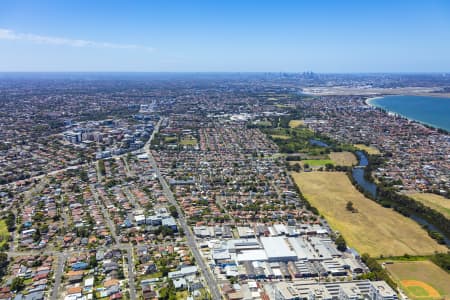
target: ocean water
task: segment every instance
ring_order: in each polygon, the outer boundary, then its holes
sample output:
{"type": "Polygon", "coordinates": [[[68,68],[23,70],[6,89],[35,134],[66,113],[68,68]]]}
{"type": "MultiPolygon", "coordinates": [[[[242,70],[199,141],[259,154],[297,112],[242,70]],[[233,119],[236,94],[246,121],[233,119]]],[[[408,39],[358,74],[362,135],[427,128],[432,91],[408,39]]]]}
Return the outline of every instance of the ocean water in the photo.
{"type": "Polygon", "coordinates": [[[374,98],[369,101],[370,104],[379,107],[406,117],[432,126],[450,131],[450,98],[442,98],[422,96],[386,96],[384,97],[374,98]]]}

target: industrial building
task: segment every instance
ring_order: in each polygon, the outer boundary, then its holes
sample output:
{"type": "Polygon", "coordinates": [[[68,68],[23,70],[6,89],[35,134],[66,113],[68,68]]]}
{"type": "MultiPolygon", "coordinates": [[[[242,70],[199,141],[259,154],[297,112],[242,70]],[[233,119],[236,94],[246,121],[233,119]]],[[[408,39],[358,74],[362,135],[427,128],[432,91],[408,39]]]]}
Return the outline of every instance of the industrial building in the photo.
{"type": "MultiPolygon", "coordinates": [[[[261,236],[257,238],[247,238],[224,240],[214,239],[206,241],[203,246],[210,248],[211,263],[220,268],[229,267],[225,273],[227,277],[232,276],[257,280],[276,279],[287,279],[321,277],[331,276],[335,277],[359,274],[367,271],[367,267],[357,258],[348,253],[339,252],[330,238],[318,236],[299,236],[295,237],[283,235],[271,236],[261,236]],[[230,266],[237,266],[236,270],[231,271],[230,266]]],[[[281,232],[283,227],[277,226],[281,232]]],[[[205,229],[197,227],[198,231],[205,229]]]]}
{"type": "Polygon", "coordinates": [[[380,300],[395,300],[399,298],[396,293],[385,281],[372,281],[364,280],[362,281],[339,282],[327,283],[328,282],[320,283],[312,281],[281,282],[274,284],[275,295],[274,300],[302,300],[304,299],[311,300],[319,299],[324,300],[357,299],[380,300]]]}
{"type": "Polygon", "coordinates": [[[267,256],[268,262],[287,261],[294,261],[298,259],[297,255],[292,249],[292,247],[284,237],[280,236],[275,236],[273,237],[261,237],[260,239],[267,256]]]}

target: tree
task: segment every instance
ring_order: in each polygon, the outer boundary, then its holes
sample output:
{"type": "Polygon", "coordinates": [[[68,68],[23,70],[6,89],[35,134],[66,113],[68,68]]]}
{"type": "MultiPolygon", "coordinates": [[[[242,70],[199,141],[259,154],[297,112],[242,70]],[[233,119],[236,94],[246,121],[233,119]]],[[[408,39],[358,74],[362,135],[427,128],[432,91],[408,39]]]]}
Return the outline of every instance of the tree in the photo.
{"type": "Polygon", "coordinates": [[[450,252],[446,253],[437,253],[431,257],[431,260],[437,265],[446,271],[450,273],[450,252]]]}
{"type": "Polygon", "coordinates": [[[382,268],[382,266],[378,263],[376,259],[372,258],[366,253],[365,253],[361,255],[362,262],[363,261],[370,270],[370,272],[359,276],[358,279],[380,280],[383,280],[394,289],[396,289],[396,284],[390,277],[386,270],[382,268]]]}
{"type": "Polygon", "coordinates": [[[354,212],[355,208],[353,207],[353,203],[350,201],[348,201],[346,205],[346,209],[349,211],[354,212]]]}
{"type": "Polygon", "coordinates": [[[98,168],[101,175],[104,176],[106,175],[105,165],[104,160],[100,159],[98,162],[98,168]]]}
{"type": "Polygon", "coordinates": [[[4,252],[0,252],[0,267],[4,267],[8,262],[8,255],[4,252]]]}
{"type": "Polygon", "coordinates": [[[97,267],[98,263],[96,257],[96,255],[91,255],[89,259],[89,262],[90,268],[94,268],[97,267]]]}
{"type": "Polygon", "coordinates": [[[44,220],[45,216],[42,212],[37,212],[33,217],[33,221],[36,222],[40,222],[44,220]]]}
{"type": "Polygon", "coordinates": [[[79,172],[79,176],[82,181],[87,182],[89,181],[89,178],[87,172],[84,170],[82,168],[79,172]]]}
{"type": "Polygon", "coordinates": [[[168,285],[160,289],[159,294],[159,299],[169,300],[173,300],[177,299],[176,296],[176,291],[172,280],[169,279],[169,281],[168,285]]]}
{"type": "Polygon", "coordinates": [[[300,164],[298,162],[294,164],[292,168],[295,172],[300,172],[301,168],[300,164]]]}
{"type": "Polygon", "coordinates": [[[41,234],[39,228],[37,228],[33,235],[33,239],[35,243],[36,242],[40,240],[41,238],[41,234]]]}
{"type": "Polygon", "coordinates": [[[118,271],[118,275],[117,273],[118,279],[124,279],[125,278],[124,273],[122,268],[121,267],[118,271]]]}
{"type": "Polygon", "coordinates": [[[160,226],[161,233],[164,237],[169,236],[173,236],[174,233],[172,229],[166,226],[160,226]]]}
{"type": "Polygon", "coordinates": [[[175,218],[178,218],[178,212],[175,206],[174,205],[170,205],[169,207],[169,211],[171,215],[175,218]]]}
{"type": "Polygon", "coordinates": [[[15,228],[15,216],[12,212],[8,212],[8,214],[5,219],[5,222],[8,228],[8,231],[12,232],[15,228]]]}
{"type": "Polygon", "coordinates": [[[341,251],[345,251],[347,248],[346,243],[342,235],[339,235],[336,240],[335,242],[337,246],[337,249],[341,251]]]}
{"type": "Polygon", "coordinates": [[[25,287],[24,283],[24,279],[21,277],[15,277],[12,282],[10,286],[10,289],[13,291],[20,291],[25,287]]]}

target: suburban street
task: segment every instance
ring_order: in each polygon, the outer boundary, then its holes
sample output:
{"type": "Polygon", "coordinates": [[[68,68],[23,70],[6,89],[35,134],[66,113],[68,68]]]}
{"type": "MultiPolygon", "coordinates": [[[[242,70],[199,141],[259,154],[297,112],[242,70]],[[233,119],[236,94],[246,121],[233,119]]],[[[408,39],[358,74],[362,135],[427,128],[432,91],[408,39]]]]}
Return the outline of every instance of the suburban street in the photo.
{"type": "Polygon", "coordinates": [[[99,204],[102,211],[103,216],[107,223],[109,229],[114,240],[116,244],[119,244],[119,239],[116,233],[115,226],[115,225],[112,221],[108,212],[104,205],[104,204],[100,199],[96,189],[94,185],[90,185],[92,193],[97,203],[99,204]]]}
{"type": "Polygon", "coordinates": [[[186,237],[188,246],[191,250],[203,276],[205,279],[211,293],[212,299],[217,300],[223,299],[222,297],[216,281],[214,277],[199,251],[193,234],[186,222],[183,212],[175,199],[171,190],[166,181],[161,174],[156,162],[154,159],[150,150],[150,145],[154,134],[159,131],[160,120],[154,130],[152,136],[146,144],[144,148],[147,152],[149,160],[156,173],[163,188],[163,190],[169,202],[176,207],[179,217],[179,222],[183,230],[186,237]]]}
{"type": "Polygon", "coordinates": [[[134,263],[132,258],[132,254],[133,248],[129,245],[124,246],[119,244],[119,238],[116,233],[115,229],[115,225],[113,221],[112,221],[108,212],[104,205],[100,200],[98,194],[94,185],[91,186],[92,193],[97,202],[100,206],[105,219],[112,235],[115,243],[118,248],[122,250],[126,250],[127,254],[128,270],[129,290],[130,294],[130,300],[136,300],[136,291],[134,279],[133,265],[134,263]]]}
{"type": "MultiPolygon", "coordinates": [[[[201,255],[196,244],[195,237],[187,224],[183,213],[174,197],[172,192],[166,181],[161,174],[159,169],[150,151],[150,145],[152,140],[159,129],[162,119],[156,125],[152,134],[143,149],[148,154],[148,158],[158,177],[164,192],[169,202],[176,207],[179,215],[179,222],[185,234],[187,240],[187,244],[191,250],[202,274],[211,293],[212,299],[217,300],[222,299],[222,297],[216,281],[205,261],[201,255]]],[[[127,252],[126,256],[128,265],[127,270],[129,285],[130,299],[133,300],[137,299],[136,292],[133,256],[133,246],[120,244],[119,237],[116,232],[116,225],[112,220],[108,211],[99,196],[95,185],[91,183],[90,187],[94,198],[97,204],[98,203],[108,227],[114,240],[115,247],[127,252]]],[[[57,300],[60,295],[60,287],[64,271],[64,266],[67,259],[70,255],[80,252],[76,249],[67,249],[63,251],[55,251],[51,250],[43,251],[38,250],[24,251],[14,251],[13,247],[7,253],[9,257],[15,257],[27,255],[52,255],[57,257],[57,263],[54,276],[55,282],[51,295],[51,300],[57,300]]],[[[141,208],[131,191],[125,187],[124,192],[136,208],[141,208]]],[[[53,175],[68,169],[68,168],[49,173],[48,175],[53,175]]],[[[64,222],[67,222],[65,212],[63,215],[64,222]]]]}
{"type": "Polygon", "coordinates": [[[67,254],[68,253],[64,252],[62,253],[58,253],[58,263],[55,272],[55,283],[52,291],[51,298],[52,300],[56,300],[59,299],[59,295],[60,285],[62,280],[62,276],[64,271],[64,265],[67,258],[67,254]]]}
{"type": "Polygon", "coordinates": [[[129,289],[130,295],[130,299],[135,300],[136,298],[136,288],[134,280],[134,276],[133,265],[134,267],[133,258],[133,254],[132,256],[133,249],[131,246],[127,246],[129,247],[126,247],[127,256],[128,268],[129,289]]]}

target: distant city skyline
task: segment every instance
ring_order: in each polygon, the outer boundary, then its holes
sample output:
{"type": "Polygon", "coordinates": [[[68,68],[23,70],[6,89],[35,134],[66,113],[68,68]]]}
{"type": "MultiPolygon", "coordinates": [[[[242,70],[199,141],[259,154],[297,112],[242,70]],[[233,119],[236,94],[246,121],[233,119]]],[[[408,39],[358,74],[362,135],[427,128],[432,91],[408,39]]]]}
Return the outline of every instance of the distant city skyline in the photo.
{"type": "Polygon", "coordinates": [[[311,71],[323,73],[426,72],[450,72],[450,2],[446,1],[224,1],[145,1],[138,2],[112,1],[19,1],[3,1],[0,13],[0,72],[234,72],[296,72],[311,71]]]}

